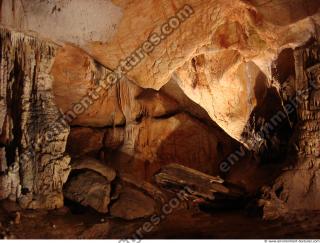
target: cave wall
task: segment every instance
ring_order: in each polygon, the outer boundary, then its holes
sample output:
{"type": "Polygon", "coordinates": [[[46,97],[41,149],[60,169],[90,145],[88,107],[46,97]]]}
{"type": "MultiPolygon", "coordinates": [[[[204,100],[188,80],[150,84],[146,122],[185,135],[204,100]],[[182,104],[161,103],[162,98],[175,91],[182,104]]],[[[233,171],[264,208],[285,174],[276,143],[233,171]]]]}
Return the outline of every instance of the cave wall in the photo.
{"type": "MultiPolygon", "coordinates": [[[[266,119],[282,107],[281,81],[272,71],[273,64],[283,49],[301,47],[311,38],[319,38],[319,1],[309,1],[306,5],[300,0],[293,0],[287,5],[277,1],[209,1],[192,0],[186,1],[125,1],[119,0],[109,1],[95,0],[90,2],[77,0],[47,1],[10,0],[1,2],[1,24],[11,30],[1,29],[1,91],[0,108],[1,146],[0,150],[2,198],[18,199],[25,208],[53,208],[63,205],[62,188],[71,169],[69,165],[70,159],[66,152],[74,158],[81,158],[89,156],[117,169],[121,173],[147,180],[165,163],[178,162],[210,174],[220,174],[218,163],[239,146],[239,142],[258,153],[264,141],[260,142],[257,129],[253,127],[255,121],[266,119]],[[132,70],[116,84],[97,97],[95,93],[97,87],[105,81],[106,75],[116,68],[119,62],[129,56],[148,36],[185,4],[193,7],[193,14],[178,30],[167,37],[132,70]],[[91,99],[85,110],[71,119],[66,118],[70,110],[88,94],[91,99]],[[59,119],[64,112],[64,126],[48,138],[46,131],[57,125],[54,121],[59,119]],[[278,102],[270,102],[270,97],[278,102]]],[[[317,163],[315,158],[300,167],[289,168],[269,191],[275,197],[270,205],[280,205],[284,212],[293,209],[317,209],[316,205],[309,208],[308,202],[317,197],[317,163]],[[308,192],[295,189],[300,180],[313,186],[303,186],[308,192]],[[297,195],[282,200],[288,192],[297,195]],[[302,200],[307,192],[311,199],[302,200]]],[[[297,80],[301,80],[302,67],[296,64],[298,72],[297,80]]],[[[300,157],[291,163],[303,161],[300,157]]]]}
{"type": "Polygon", "coordinates": [[[320,194],[319,190],[320,186],[319,141],[319,110],[320,66],[320,46],[318,40],[314,40],[307,45],[294,50],[295,66],[295,79],[290,81],[291,86],[295,91],[294,97],[295,102],[290,104],[293,110],[293,104],[296,104],[297,114],[297,120],[292,139],[292,149],[288,157],[289,165],[280,177],[276,179],[274,185],[270,188],[264,188],[265,197],[261,201],[264,206],[265,218],[276,218],[288,212],[294,212],[298,210],[320,210],[319,200],[320,194]]]}
{"type": "Polygon", "coordinates": [[[262,97],[254,96],[254,88],[257,81],[253,75],[250,79],[244,70],[253,68],[255,73],[262,72],[268,79],[267,86],[272,85],[272,79],[271,64],[283,48],[299,46],[307,41],[315,32],[315,26],[319,19],[319,1],[313,0],[305,4],[303,0],[294,0],[287,4],[283,4],[281,0],[268,2],[260,1],[242,1],[238,0],[226,1],[219,0],[205,1],[198,0],[178,1],[124,1],[120,0],[108,1],[96,0],[88,5],[87,1],[67,0],[63,1],[16,0],[12,1],[2,1],[1,14],[1,23],[21,31],[33,31],[44,37],[60,43],[67,42],[76,45],[87,52],[92,57],[104,66],[112,70],[117,68],[118,64],[132,54],[153,31],[159,32],[159,27],[186,4],[192,6],[194,13],[171,34],[165,39],[134,68],[125,75],[141,87],[159,89],[173,77],[180,80],[179,84],[187,95],[206,110],[212,119],[232,137],[246,144],[246,139],[241,138],[251,112],[262,97]],[[197,58],[205,60],[205,69],[201,70],[201,62],[198,62],[197,70],[190,69],[191,63],[197,58]],[[217,90],[228,93],[229,99],[215,98],[217,90]],[[214,61],[221,58],[226,60],[220,63],[214,61]],[[270,17],[281,15],[277,21],[270,17]],[[160,9],[165,9],[165,14],[159,14],[160,9]],[[94,17],[90,16],[92,12],[96,13],[94,17]],[[206,75],[201,75],[204,70],[206,75]],[[245,95],[247,99],[241,99],[245,95]],[[139,12],[140,16],[135,15],[139,12]]]}

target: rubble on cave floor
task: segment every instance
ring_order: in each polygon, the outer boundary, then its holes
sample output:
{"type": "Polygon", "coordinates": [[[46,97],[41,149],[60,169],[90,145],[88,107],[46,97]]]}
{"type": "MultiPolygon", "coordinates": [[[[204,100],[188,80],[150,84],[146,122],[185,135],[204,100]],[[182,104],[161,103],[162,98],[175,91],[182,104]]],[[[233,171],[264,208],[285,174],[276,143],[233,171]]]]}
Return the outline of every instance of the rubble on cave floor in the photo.
{"type": "MultiPolygon", "coordinates": [[[[319,238],[320,215],[320,211],[306,212],[300,212],[295,215],[281,220],[268,221],[264,221],[259,217],[251,216],[239,210],[231,211],[217,212],[209,214],[193,209],[179,209],[174,211],[153,228],[151,232],[142,234],[144,239],[171,238],[214,238],[218,239],[229,238],[247,239],[248,238],[281,238],[285,239],[300,238],[319,238]]],[[[67,206],[63,208],[49,211],[39,210],[24,210],[20,208],[14,203],[2,200],[0,210],[0,237],[8,239],[85,239],[123,239],[132,237],[141,226],[146,222],[150,222],[150,218],[133,220],[131,221],[116,219],[97,214],[87,209],[76,209],[72,206],[67,206]],[[21,216],[20,223],[14,223],[18,211],[21,216]]]]}

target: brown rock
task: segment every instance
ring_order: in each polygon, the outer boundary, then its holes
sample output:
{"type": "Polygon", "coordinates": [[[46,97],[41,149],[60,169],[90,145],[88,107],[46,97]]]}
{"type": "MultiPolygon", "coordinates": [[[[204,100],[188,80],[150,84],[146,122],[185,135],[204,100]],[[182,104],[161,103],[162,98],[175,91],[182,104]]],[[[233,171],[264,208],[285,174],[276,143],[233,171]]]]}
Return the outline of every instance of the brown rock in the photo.
{"type": "Polygon", "coordinates": [[[137,97],[137,101],[141,104],[142,108],[142,110],[146,111],[147,115],[151,117],[156,117],[154,118],[161,117],[171,115],[178,112],[179,110],[179,103],[175,100],[164,93],[162,92],[158,92],[150,89],[146,89],[137,97]]]}
{"type": "Polygon", "coordinates": [[[280,0],[276,0],[265,2],[262,0],[250,0],[250,3],[254,5],[262,16],[261,16],[264,20],[272,23],[278,25],[282,25],[280,26],[291,24],[304,18],[308,16],[312,15],[316,13],[320,7],[319,1],[315,0],[308,1],[300,0],[294,0],[285,3],[280,0]]]}
{"type": "Polygon", "coordinates": [[[204,54],[196,57],[177,71],[178,78],[176,79],[178,83],[187,96],[203,107],[214,121],[229,134],[234,138],[239,141],[252,111],[256,106],[259,101],[264,99],[263,95],[256,97],[255,89],[258,85],[267,87],[267,79],[257,65],[251,62],[247,63],[242,63],[240,59],[241,57],[237,51],[223,51],[213,54],[204,54]]]}
{"type": "Polygon", "coordinates": [[[107,70],[96,62],[82,50],[72,46],[67,45],[58,51],[51,72],[54,78],[53,87],[53,91],[57,105],[65,114],[69,118],[65,118],[73,125],[76,125],[98,127],[102,127],[110,125],[116,125],[123,124],[124,120],[124,117],[120,109],[117,97],[117,86],[115,85],[111,87],[106,92],[103,88],[98,92],[93,92],[99,85],[105,75],[107,70]],[[79,114],[72,113],[74,104],[81,103],[84,111],[79,114]]]}
{"type": "Polygon", "coordinates": [[[67,152],[69,152],[72,156],[76,158],[88,154],[94,155],[98,153],[98,152],[103,146],[104,130],[95,129],[83,127],[77,127],[75,128],[71,128],[70,134],[68,138],[67,147],[67,152]]]}
{"type": "Polygon", "coordinates": [[[105,222],[107,223],[96,224],[92,226],[88,229],[87,229],[83,232],[79,238],[82,239],[105,239],[109,236],[108,235],[110,228],[110,224],[109,222],[105,222]]]}
{"type": "Polygon", "coordinates": [[[107,128],[106,130],[104,142],[104,146],[107,148],[114,150],[118,148],[122,145],[124,141],[125,130],[124,128],[120,128],[116,127],[114,128],[107,128]]]}
{"type": "Polygon", "coordinates": [[[84,157],[79,159],[73,160],[71,164],[72,170],[81,170],[86,169],[94,171],[98,173],[107,179],[108,182],[110,182],[114,180],[116,176],[116,172],[111,168],[97,160],[93,158],[88,157],[84,157]]]}
{"type": "Polygon", "coordinates": [[[15,224],[17,225],[21,223],[21,213],[20,212],[16,212],[15,216],[14,223],[15,224]]]}
{"type": "Polygon", "coordinates": [[[219,132],[184,113],[183,113],[164,119],[144,119],[140,124],[133,124],[126,126],[126,132],[124,144],[114,155],[107,160],[111,166],[115,168],[121,173],[131,174],[142,180],[150,180],[155,172],[159,170],[161,166],[170,163],[178,163],[212,175],[219,173],[218,164],[228,151],[232,149],[233,143],[226,137],[223,138],[219,132]]]}
{"type": "Polygon", "coordinates": [[[131,220],[151,216],[155,211],[155,203],[152,199],[141,192],[134,189],[128,188],[124,188],[120,195],[119,199],[111,206],[110,212],[112,216],[125,219],[127,220],[131,220]]]}
{"type": "Polygon", "coordinates": [[[7,163],[5,153],[5,148],[0,148],[0,172],[5,172],[7,168],[7,163]]]}
{"type": "Polygon", "coordinates": [[[106,213],[109,211],[108,207],[110,200],[110,192],[111,188],[109,182],[101,175],[95,172],[91,171],[86,171],[86,172],[79,174],[69,180],[65,187],[64,192],[65,197],[71,200],[79,203],[84,206],[88,206],[92,208],[101,213],[106,213]]]}
{"type": "MultiPolygon", "coordinates": [[[[186,12],[190,16],[179,26],[179,30],[174,32],[161,42],[151,53],[145,54],[145,58],[126,75],[143,88],[152,88],[158,90],[180,71],[194,62],[197,70],[190,69],[202,80],[189,82],[179,75],[185,91],[192,100],[201,105],[218,124],[232,137],[240,140],[242,131],[256,99],[250,94],[255,83],[247,77],[243,80],[232,77],[238,74],[234,71],[241,64],[255,63],[257,67],[270,81],[272,77],[270,65],[280,51],[289,46],[294,48],[304,43],[317,34],[317,25],[320,21],[319,12],[319,0],[293,0],[289,2],[254,0],[247,1],[233,0],[209,0],[205,2],[198,0],[185,0],[174,3],[170,1],[165,3],[154,0],[133,0],[128,2],[120,0],[104,3],[96,0],[89,5],[85,0],[72,0],[66,5],[63,0],[59,5],[63,11],[52,13],[53,3],[49,1],[41,1],[37,3],[41,11],[32,11],[34,3],[24,2],[13,6],[11,1],[2,2],[1,20],[4,25],[25,31],[31,30],[57,41],[63,41],[82,47],[88,54],[70,45],[60,49],[53,68],[55,83],[54,87],[58,105],[65,111],[74,103],[79,101],[85,93],[95,86],[93,81],[105,74],[103,66],[115,70],[120,62],[125,60],[147,40],[154,31],[185,6],[190,5],[193,9],[186,12]],[[201,72],[201,66],[197,60],[203,54],[220,56],[222,52],[222,58],[217,58],[218,62],[206,58],[206,66],[201,72]],[[100,13],[107,8],[114,10],[105,18],[98,18],[88,13],[100,13]],[[235,61],[224,52],[235,52],[239,56],[235,65],[225,66],[229,61],[235,61]],[[212,71],[221,70],[221,66],[225,67],[218,77],[213,78],[212,71]],[[248,98],[239,100],[240,108],[236,106],[238,99],[247,94],[248,98]],[[64,27],[72,23],[72,27],[68,32],[64,27]],[[79,10],[89,14],[75,15],[79,10]],[[213,107],[222,107],[216,113],[213,107]],[[208,74],[208,80],[204,80],[204,74],[208,74]],[[229,92],[223,92],[231,84],[229,92]],[[165,8],[165,15],[159,10],[165,8]],[[198,84],[194,91],[193,84],[198,84]],[[95,63],[92,58],[102,64],[95,63]],[[39,22],[46,23],[39,26],[39,22]],[[16,9],[11,12],[7,9],[16,9]],[[18,21],[16,16],[20,16],[18,21]]],[[[116,96],[120,95],[114,88],[109,94],[105,95],[76,120],[74,124],[90,126],[124,123],[124,118],[119,110],[116,96]]]]}
{"type": "Polygon", "coordinates": [[[171,115],[179,111],[179,103],[173,98],[167,95],[163,92],[158,92],[154,90],[150,89],[143,89],[128,79],[124,79],[119,82],[119,101],[122,110],[126,119],[126,124],[133,122],[139,121],[140,117],[161,117],[171,115]]]}

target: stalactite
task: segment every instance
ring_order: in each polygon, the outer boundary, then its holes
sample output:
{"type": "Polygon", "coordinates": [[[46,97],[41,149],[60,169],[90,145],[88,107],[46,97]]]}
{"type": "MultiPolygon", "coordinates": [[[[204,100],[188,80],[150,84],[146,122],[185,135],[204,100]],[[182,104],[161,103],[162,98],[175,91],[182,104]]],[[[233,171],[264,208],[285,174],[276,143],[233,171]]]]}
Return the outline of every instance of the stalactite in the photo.
{"type": "Polygon", "coordinates": [[[60,114],[54,103],[51,91],[52,79],[49,73],[58,45],[6,29],[0,27],[0,39],[1,51],[0,55],[1,95],[0,102],[6,109],[1,109],[0,121],[3,128],[0,142],[3,143],[8,168],[0,178],[1,199],[9,197],[13,200],[18,200],[24,208],[55,208],[63,205],[62,187],[66,180],[70,171],[69,158],[65,153],[66,140],[69,133],[69,127],[65,127],[63,131],[52,141],[48,141],[46,134],[50,129],[51,125],[59,118],[60,114]],[[5,134],[8,139],[3,139],[5,134]],[[12,126],[9,125],[12,120],[12,126]]]}

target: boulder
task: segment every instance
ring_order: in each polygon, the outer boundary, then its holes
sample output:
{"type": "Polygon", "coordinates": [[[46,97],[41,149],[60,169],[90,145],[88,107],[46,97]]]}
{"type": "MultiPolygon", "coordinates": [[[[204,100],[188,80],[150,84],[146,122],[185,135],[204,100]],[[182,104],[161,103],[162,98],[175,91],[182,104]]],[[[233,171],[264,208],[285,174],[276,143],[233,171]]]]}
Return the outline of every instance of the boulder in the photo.
{"type": "Polygon", "coordinates": [[[100,213],[106,213],[109,211],[110,193],[111,189],[110,182],[106,178],[99,174],[93,171],[86,171],[79,174],[69,179],[65,186],[64,191],[64,196],[70,200],[77,202],[84,206],[88,206],[94,209],[100,213]]]}
{"type": "Polygon", "coordinates": [[[71,164],[72,170],[85,170],[85,169],[94,171],[94,172],[98,173],[104,177],[108,182],[112,182],[115,178],[116,177],[116,173],[113,169],[102,163],[100,161],[93,158],[87,157],[82,157],[84,158],[77,159],[72,161],[71,164]]]}
{"type": "Polygon", "coordinates": [[[124,188],[121,192],[119,198],[111,207],[110,212],[112,216],[128,220],[130,220],[147,217],[152,215],[155,211],[155,203],[152,198],[148,197],[143,193],[137,190],[130,188],[124,188]]]}

